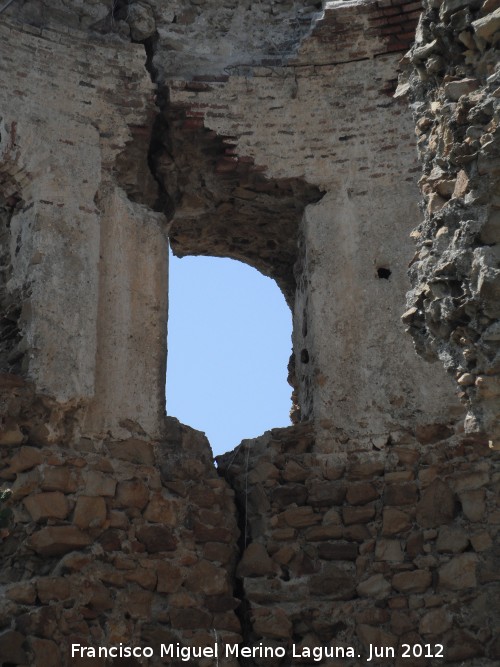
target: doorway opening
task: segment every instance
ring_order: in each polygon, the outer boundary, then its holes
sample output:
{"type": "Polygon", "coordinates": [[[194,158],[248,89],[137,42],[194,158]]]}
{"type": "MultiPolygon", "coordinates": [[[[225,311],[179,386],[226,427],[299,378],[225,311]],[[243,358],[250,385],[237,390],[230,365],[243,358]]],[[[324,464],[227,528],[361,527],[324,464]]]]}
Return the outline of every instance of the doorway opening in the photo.
{"type": "Polygon", "coordinates": [[[235,448],[243,439],[257,437],[268,429],[290,425],[291,389],[287,382],[287,365],[291,350],[292,319],[290,310],[275,281],[242,262],[225,258],[191,256],[179,259],[170,254],[167,382],[166,387],[167,414],[207,434],[215,456],[235,448]]]}

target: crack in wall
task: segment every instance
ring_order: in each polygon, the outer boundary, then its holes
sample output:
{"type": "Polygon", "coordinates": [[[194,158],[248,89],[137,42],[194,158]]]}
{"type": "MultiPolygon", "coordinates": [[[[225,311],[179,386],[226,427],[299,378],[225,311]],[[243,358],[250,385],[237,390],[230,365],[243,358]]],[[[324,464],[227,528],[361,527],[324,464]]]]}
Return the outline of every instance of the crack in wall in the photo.
{"type": "Polygon", "coordinates": [[[0,306],[2,313],[0,320],[0,369],[5,372],[16,373],[21,371],[23,354],[18,346],[22,338],[20,327],[21,307],[22,300],[20,290],[9,290],[9,280],[12,275],[11,252],[12,241],[11,236],[11,221],[15,213],[15,203],[0,200],[0,306]]]}
{"type": "Polygon", "coordinates": [[[19,374],[23,368],[24,347],[21,321],[23,304],[29,292],[29,286],[20,287],[13,286],[14,264],[20,251],[23,240],[22,228],[15,224],[15,217],[23,211],[22,188],[17,178],[23,177],[22,171],[16,163],[14,154],[16,135],[16,124],[12,123],[10,128],[2,128],[0,132],[0,146],[4,155],[0,158],[0,308],[2,312],[0,320],[0,371],[19,374]]]}

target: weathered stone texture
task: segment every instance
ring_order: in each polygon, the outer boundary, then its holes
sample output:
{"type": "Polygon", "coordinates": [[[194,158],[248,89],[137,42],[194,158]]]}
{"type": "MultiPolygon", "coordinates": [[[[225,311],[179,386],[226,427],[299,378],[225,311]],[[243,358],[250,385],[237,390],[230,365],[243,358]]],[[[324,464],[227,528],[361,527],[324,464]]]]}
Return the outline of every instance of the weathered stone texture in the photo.
{"type": "Polygon", "coordinates": [[[251,625],[247,630],[247,641],[279,639],[318,645],[346,643],[363,656],[370,642],[380,642],[384,646],[438,642],[445,646],[445,660],[452,663],[481,654],[481,665],[494,666],[496,658],[497,611],[485,611],[498,594],[498,580],[488,568],[500,535],[495,518],[499,502],[492,479],[499,473],[500,459],[459,435],[451,435],[432,453],[409,432],[403,446],[389,445],[382,454],[375,452],[323,452],[315,440],[314,427],[308,423],[284,429],[275,429],[259,439],[244,441],[237,450],[218,458],[219,467],[236,491],[237,502],[245,508],[242,527],[246,537],[246,550],[235,575],[242,580],[244,596],[250,606],[251,625]],[[333,510],[329,499],[323,506],[311,503],[310,496],[316,485],[331,484],[324,481],[325,461],[365,481],[355,483],[369,491],[368,504],[359,506],[357,493],[348,493],[333,510]],[[433,464],[438,472],[432,485],[413,484],[415,497],[412,503],[399,509],[391,505],[388,490],[395,486],[392,480],[407,476],[417,466],[423,471],[433,464]],[[487,500],[487,515],[479,523],[464,512],[453,489],[459,484],[467,468],[471,486],[487,500]],[[300,507],[291,496],[287,509],[273,499],[287,497],[285,488],[298,484],[286,478],[291,462],[310,472],[303,483],[307,496],[300,507]],[[280,472],[267,481],[251,474],[255,466],[265,465],[280,472]],[[263,494],[269,501],[267,510],[253,502],[263,494]],[[260,561],[252,562],[251,554],[265,554],[260,561]]]}
{"type": "Polygon", "coordinates": [[[2,566],[1,581],[10,602],[8,608],[2,603],[2,614],[8,613],[15,629],[10,635],[0,634],[1,658],[15,664],[27,664],[26,654],[36,667],[70,665],[68,637],[83,644],[112,645],[120,642],[155,646],[159,656],[159,643],[151,639],[151,628],[169,627],[172,642],[202,643],[207,632],[236,643],[240,638],[240,624],[234,610],[240,602],[233,598],[232,576],[237,552],[238,529],[232,491],[215,473],[208,444],[203,435],[169,420],[163,441],[148,441],[149,464],[135,465],[115,456],[117,441],[100,441],[92,452],[81,452],[68,441],[64,447],[41,447],[31,465],[38,472],[37,481],[24,498],[25,512],[16,505],[14,526],[9,537],[0,543],[2,566]],[[42,492],[45,476],[51,479],[53,470],[78,472],[76,485],[60,491],[42,492]],[[198,521],[214,531],[210,552],[203,538],[197,537],[195,526],[198,521]],[[198,496],[211,496],[210,511],[192,500],[198,496]],[[173,479],[182,481],[183,496],[168,488],[173,479]],[[102,469],[111,471],[115,482],[112,486],[106,484],[102,469]],[[193,459],[197,464],[198,476],[191,476],[193,459]],[[216,530],[225,531],[219,543],[216,530]],[[44,562],[45,572],[37,570],[44,562]],[[90,496],[87,480],[92,484],[90,496]]]}
{"type": "Polygon", "coordinates": [[[408,309],[403,318],[420,354],[429,359],[439,359],[456,380],[462,399],[469,409],[465,423],[467,432],[485,435],[495,447],[500,437],[499,335],[498,330],[500,283],[498,244],[500,240],[499,182],[498,13],[494,3],[476,2],[453,3],[446,0],[442,3],[424,2],[424,12],[417,31],[415,45],[406,57],[406,80],[400,83],[400,93],[409,93],[417,122],[418,145],[424,170],[420,183],[425,217],[413,234],[417,245],[410,272],[413,288],[408,295],[408,309]]]}
{"type": "MultiPolygon", "coordinates": [[[[119,421],[136,420],[149,433],[155,432],[164,402],[161,389],[149,379],[163,373],[165,355],[166,287],[165,273],[166,247],[161,217],[128,200],[120,184],[119,156],[134,144],[137,128],[146,128],[146,143],[152,118],[152,87],[143,64],[143,47],[120,43],[110,46],[77,33],[62,34],[50,31],[24,31],[4,23],[0,27],[0,81],[1,109],[0,149],[1,197],[9,213],[9,238],[1,240],[10,250],[8,280],[2,287],[2,303],[20,297],[16,338],[10,338],[9,358],[19,360],[24,374],[33,379],[38,391],[57,397],[59,401],[91,406],[88,417],[92,429],[111,429],[123,437],[119,421]],[[130,363],[147,344],[150,353],[149,360],[142,360],[133,371],[130,363]],[[144,261],[129,255],[142,245],[144,261]],[[111,74],[109,81],[103,82],[103,70],[111,74]]],[[[148,173],[145,148],[135,170],[148,173]]]]}

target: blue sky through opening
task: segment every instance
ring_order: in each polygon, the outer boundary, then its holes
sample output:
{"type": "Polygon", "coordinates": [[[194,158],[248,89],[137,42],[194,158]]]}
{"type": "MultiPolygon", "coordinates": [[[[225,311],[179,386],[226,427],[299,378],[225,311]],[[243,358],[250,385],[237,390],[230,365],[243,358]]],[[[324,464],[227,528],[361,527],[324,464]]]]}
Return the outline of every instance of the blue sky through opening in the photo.
{"type": "Polygon", "coordinates": [[[288,360],[291,352],[291,313],[276,283],[253,268],[235,260],[206,257],[176,258],[170,255],[167,383],[166,390],[167,414],[176,417],[183,423],[205,432],[216,455],[234,448],[242,439],[256,437],[270,428],[290,425],[289,417],[291,389],[286,380],[288,360]]]}

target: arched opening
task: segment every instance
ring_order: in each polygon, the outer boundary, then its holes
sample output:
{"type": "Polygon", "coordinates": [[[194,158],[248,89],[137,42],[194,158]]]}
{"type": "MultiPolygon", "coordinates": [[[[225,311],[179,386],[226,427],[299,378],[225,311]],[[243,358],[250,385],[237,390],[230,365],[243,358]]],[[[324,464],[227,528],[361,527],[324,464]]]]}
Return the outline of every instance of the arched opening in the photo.
{"type": "Polygon", "coordinates": [[[243,439],[255,437],[272,428],[290,424],[291,389],[287,382],[287,365],[291,350],[291,313],[276,283],[253,268],[236,260],[207,257],[188,257],[178,259],[170,255],[167,386],[167,413],[178,418],[182,422],[206,433],[216,456],[233,448],[243,439]]]}

